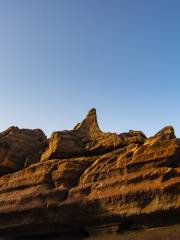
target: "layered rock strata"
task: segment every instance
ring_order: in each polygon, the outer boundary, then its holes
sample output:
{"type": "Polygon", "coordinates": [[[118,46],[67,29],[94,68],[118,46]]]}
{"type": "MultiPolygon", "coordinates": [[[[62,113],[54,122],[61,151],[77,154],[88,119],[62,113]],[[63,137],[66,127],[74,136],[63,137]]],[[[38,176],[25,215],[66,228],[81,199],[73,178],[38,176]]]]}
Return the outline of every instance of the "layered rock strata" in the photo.
{"type": "Polygon", "coordinates": [[[0,148],[0,170],[1,174],[0,181],[0,236],[8,236],[12,237],[44,235],[59,233],[66,231],[74,231],[78,229],[88,229],[93,226],[116,223],[120,229],[131,225],[135,227],[156,224],[163,225],[167,223],[179,223],[180,217],[180,139],[176,138],[174,130],[170,125],[166,127],[152,137],[148,138],[140,131],[131,131],[121,134],[105,133],[100,130],[97,123],[96,110],[92,108],[83,122],[70,131],[53,132],[47,144],[46,136],[39,130],[22,130],[16,129],[17,133],[12,137],[8,130],[0,134],[0,140],[9,139],[9,148],[4,147],[0,148]],[[5,159],[9,159],[10,164],[6,163],[5,159]],[[21,150],[17,152],[18,146],[21,150]],[[4,168],[4,161],[7,168],[4,168]],[[9,166],[16,166],[9,169],[9,166]]]}

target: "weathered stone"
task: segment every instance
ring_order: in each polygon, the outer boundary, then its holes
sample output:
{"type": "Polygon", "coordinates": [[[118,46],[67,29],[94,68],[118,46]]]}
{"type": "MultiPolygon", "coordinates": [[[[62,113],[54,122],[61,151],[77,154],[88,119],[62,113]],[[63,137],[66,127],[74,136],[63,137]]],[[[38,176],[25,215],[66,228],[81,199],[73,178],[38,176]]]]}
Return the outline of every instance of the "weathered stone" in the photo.
{"type": "Polygon", "coordinates": [[[146,140],[144,144],[145,145],[152,145],[158,142],[165,141],[163,140],[168,140],[176,138],[173,127],[171,126],[167,126],[162,129],[156,134],[154,136],[147,139],[146,140]]]}
{"type": "MultiPolygon", "coordinates": [[[[42,156],[41,161],[33,164],[19,171],[0,177],[0,236],[16,237],[21,236],[47,236],[58,233],[70,232],[79,232],[90,227],[107,224],[118,224],[120,229],[128,226],[137,227],[171,224],[180,222],[180,139],[176,138],[172,127],[166,127],[148,140],[141,131],[131,131],[122,134],[104,133],[98,128],[95,109],[92,109],[83,122],[79,124],[72,130],[53,133],[49,140],[49,144],[42,156]]],[[[0,158],[4,158],[13,141],[0,141],[0,158]]],[[[22,136],[15,134],[16,144],[21,143],[22,136]]],[[[0,139],[8,135],[9,130],[0,135],[0,139]]],[[[32,155],[36,155],[37,151],[33,148],[32,155]]],[[[30,141],[24,137],[23,142],[30,141]]],[[[26,151],[26,156],[30,153],[26,151]]]]}
{"type": "Polygon", "coordinates": [[[25,129],[20,129],[16,127],[11,127],[4,131],[5,132],[0,133],[0,175],[2,175],[19,170],[35,162],[39,161],[39,159],[41,155],[47,144],[47,139],[43,132],[41,130],[37,129],[33,130],[25,129]]]}
{"type": "Polygon", "coordinates": [[[98,155],[106,153],[111,151],[117,148],[125,146],[134,143],[143,144],[146,138],[142,132],[138,131],[129,131],[129,133],[120,134],[120,135],[113,133],[105,133],[100,130],[97,122],[96,111],[95,109],[91,109],[88,114],[86,118],[81,123],[77,124],[73,130],[69,131],[54,132],[51,136],[49,140],[49,145],[46,150],[42,155],[41,160],[43,161],[55,158],[61,158],[59,159],[78,156],[98,155]]]}

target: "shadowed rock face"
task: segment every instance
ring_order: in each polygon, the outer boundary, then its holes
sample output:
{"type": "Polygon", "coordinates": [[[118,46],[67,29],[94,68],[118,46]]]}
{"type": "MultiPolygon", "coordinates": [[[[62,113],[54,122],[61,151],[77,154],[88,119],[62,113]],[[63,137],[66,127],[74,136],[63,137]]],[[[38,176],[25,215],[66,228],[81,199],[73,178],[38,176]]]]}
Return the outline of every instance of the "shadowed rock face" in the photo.
{"type": "Polygon", "coordinates": [[[43,150],[44,150],[47,144],[47,139],[43,132],[41,130],[37,129],[33,130],[25,129],[20,129],[16,127],[10,127],[5,131],[1,133],[0,134],[0,175],[2,175],[19,170],[33,163],[38,162],[43,150]]]}
{"type": "Polygon", "coordinates": [[[121,230],[129,221],[133,227],[163,225],[180,221],[180,139],[176,138],[172,126],[166,127],[152,137],[148,138],[140,131],[131,131],[120,134],[102,132],[98,127],[95,109],[91,109],[84,121],[70,131],[53,132],[47,144],[46,138],[40,130],[20,130],[16,128],[11,128],[0,134],[0,167],[1,171],[0,186],[0,236],[24,236],[56,234],[68,231],[77,231],[77,229],[87,229],[91,226],[107,224],[119,224],[121,230]],[[21,162],[20,166],[10,168],[15,173],[7,174],[3,167],[3,162],[8,155],[11,163],[21,162]],[[15,151],[19,147],[22,151],[15,151]],[[44,150],[40,160],[40,153],[44,150]]]}

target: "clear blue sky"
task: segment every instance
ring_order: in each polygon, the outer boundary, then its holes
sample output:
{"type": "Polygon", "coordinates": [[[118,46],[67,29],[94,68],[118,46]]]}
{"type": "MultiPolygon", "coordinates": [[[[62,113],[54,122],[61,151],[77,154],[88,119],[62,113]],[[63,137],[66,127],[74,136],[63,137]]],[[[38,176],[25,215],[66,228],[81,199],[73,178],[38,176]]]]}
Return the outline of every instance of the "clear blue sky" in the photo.
{"type": "Polygon", "coordinates": [[[173,125],[176,131],[176,135],[180,137],[180,5],[180,0],[49,0],[0,0],[0,131],[12,125],[18,126],[22,128],[42,128],[48,136],[54,130],[70,129],[78,122],[83,119],[90,108],[96,107],[98,114],[99,125],[104,131],[123,132],[132,129],[138,129],[144,131],[148,136],[153,134],[167,124],[173,125]]]}

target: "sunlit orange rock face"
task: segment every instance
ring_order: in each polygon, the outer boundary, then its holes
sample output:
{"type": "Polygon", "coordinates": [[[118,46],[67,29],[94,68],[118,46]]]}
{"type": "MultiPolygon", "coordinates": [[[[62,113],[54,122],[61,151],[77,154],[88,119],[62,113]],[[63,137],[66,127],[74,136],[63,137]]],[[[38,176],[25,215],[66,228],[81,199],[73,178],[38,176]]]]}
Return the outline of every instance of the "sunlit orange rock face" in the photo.
{"type": "Polygon", "coordinates": [[[131,131],[120,134],[102,132],[98,127],[95,109],[91,109],[83,122],[75,126],[74,130],[54,132],[47,143],[45,135],[39,130],[22,130],[11,128],[0,134],[0,236],[18,236],[44,234],[67,231],[78,228],[87,229],[91,226],[117,223],[121,226],[125,222],[130,222],[135,226],[152,225],[156,223],[160,225],[168,223],[179,222],[180,210],[180,139],[176,138],[172,127],[168,126],[164,128],[153,137],[147,138],[141,131],[131,131]]]}

